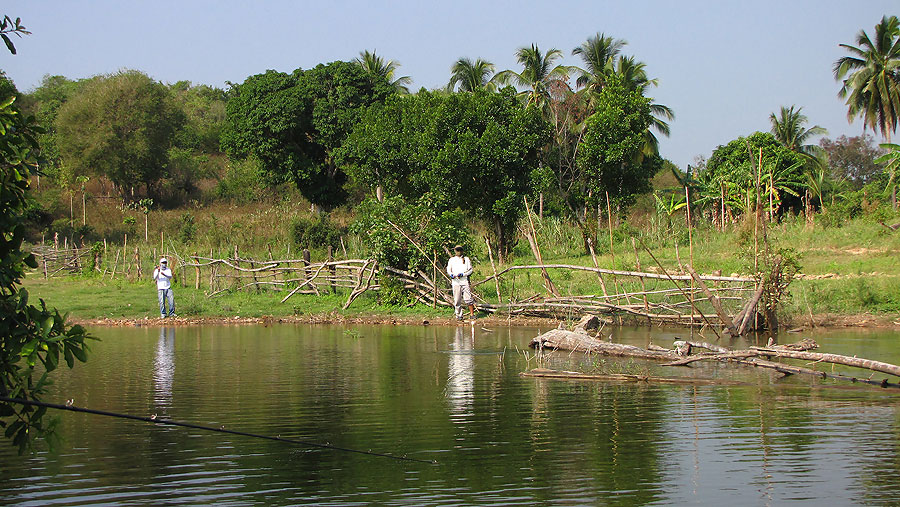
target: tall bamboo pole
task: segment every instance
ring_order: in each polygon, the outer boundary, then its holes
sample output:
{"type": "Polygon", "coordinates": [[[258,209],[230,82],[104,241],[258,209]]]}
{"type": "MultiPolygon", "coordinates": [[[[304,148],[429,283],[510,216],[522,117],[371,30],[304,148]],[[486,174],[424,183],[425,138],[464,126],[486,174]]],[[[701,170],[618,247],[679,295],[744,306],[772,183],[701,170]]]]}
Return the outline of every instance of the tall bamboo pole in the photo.
{"type": "Polygon", "coordinates": [[[502,304],[502,300],[498,278],[491,247],[488,236],[484,237],[488,251],[490,261],[494,277],[495,286],[498,300],[498,305],[502,304]]]}

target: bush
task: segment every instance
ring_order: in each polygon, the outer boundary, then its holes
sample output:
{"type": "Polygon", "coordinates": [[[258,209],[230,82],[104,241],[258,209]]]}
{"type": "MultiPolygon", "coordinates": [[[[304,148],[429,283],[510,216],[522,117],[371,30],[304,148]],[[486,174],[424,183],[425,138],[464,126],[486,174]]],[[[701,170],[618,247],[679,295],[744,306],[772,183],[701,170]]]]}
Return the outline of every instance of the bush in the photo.
{"type": "Polygon", "coordinates": [[[194,238],[196,234],[196,226],[194,217],[191,213],[187,212],[181,216],[179,229],[178,230],[178,239],[183,243],[190,243],[194,238]]]}
{"type": "Polygon", "coordinates": [[[377,297],[379,304],[391,306],[405,306],[411,302],[411,294],[404,289],[404,283],[401,279],[390,275],[387,271],[382,271],[379,275],[379,289],[377,297]]]}
{"type": "Polygon", "coordinates": [[[263,182],[260,164],[256,159],[246,159],[229,163],[225,175],[219,182],[215,191],[217,197],[228,200],[238,204],[244,204],[261,201],[266,188],[263,182]]]}
{"type": "Polygon", "coordinates": [[[357,219],[351,227],[351,231],[359,235],[365,246],[381,265],[410,270],[421,269],[430,269],[432,260],[421,249],[430,254],[438,254],[446,262],[445,249],[457,243],[467,248],[471,242],[464,217],[459,210],[454,210],[439,212],[427,203],[434,202],[426,195],[414,204],[407,203],[402,197],[387,198],[382,202],[372,199],[366,199],[357,209],[357,219]],[[402,229],[403,234],[387,221],[402,229]]]}
{"type": "Polygon", "coordinates": [[[294,245],[299,248],[325,248],[329,246],[335,249],[339,248],[341,236],[346,232],[330,220],[327,214],[322,213],[315,217],[303,218],[299,218],[292,224],[292,237],[294,245]]]}

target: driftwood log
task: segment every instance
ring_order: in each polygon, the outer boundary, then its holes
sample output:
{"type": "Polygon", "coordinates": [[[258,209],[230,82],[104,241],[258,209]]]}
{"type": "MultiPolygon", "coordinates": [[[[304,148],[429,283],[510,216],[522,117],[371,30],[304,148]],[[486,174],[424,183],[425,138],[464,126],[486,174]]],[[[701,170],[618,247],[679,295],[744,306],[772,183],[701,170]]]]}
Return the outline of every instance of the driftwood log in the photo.
{"type": "Polygon", "coordinates": [[[724,385],[748,385],[748,384],[736,381],[685,377],[664,377],[630,374],[588,374],[577,372],[563,371],[541,368],[537,368],[519,374],[523,377],[545,378],[567,380],[586,380],[620,382],[645,382],[679,384],[724,385]]]}
{"type": "Polygon", "coordinates": [[[772,357],[807,360],[819,363],[828,363],[867,369],[873,372],[900,376],[900,366],[872,360],[835,354],[808,352],[819,346],[814,340],[807,338],[793,344],[779,345],[770,344],[766,347],[754,347],[744,350],[733,350],[704,342],[676,341],[672,350],[653,345],[645,349],[637,346],[614,343],[597,339],[589,334],[593,320],[583,318],[574,331],[559,329],[550,330],[532,339],[529,346],[542,351],[553,351],[558,350],[662,361],[668,361],[660,366],[685,366],[695,362],[704,360],[729,361],[751,366],[772,369],[784,374],[806,374],[820,377],[885,386],[889,385],[887,379],[880,381],[820,371],[809,368],[767,360],[772,357]],[[696,353],[702,349],[708,350],[712,353],[696,353]]]}

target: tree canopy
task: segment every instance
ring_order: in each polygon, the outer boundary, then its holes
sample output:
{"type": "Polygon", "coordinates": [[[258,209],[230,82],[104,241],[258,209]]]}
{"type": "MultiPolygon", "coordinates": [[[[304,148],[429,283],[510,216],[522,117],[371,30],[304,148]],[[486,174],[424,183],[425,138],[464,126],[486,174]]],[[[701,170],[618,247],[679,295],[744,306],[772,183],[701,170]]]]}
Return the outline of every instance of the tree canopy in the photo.
{"type": "Polygon", "coordinates": [[[584,135],[578,157],[579,170],[578,177],[580,192],[574,196],[592,207],[603,201],[607,192],[613,205],[622,208],[632,203],[637,194],[649,191],[649,182],[661,166],[662,160],[656,155],[644,155],[645,133],[651,121],[650,108],[650,99],[643,97],[639,91],[627,89],[621,78],[613,75],[607,77],[606,84],[598,93],[596,112],[585,120],[584,135]]]}
{"type": "Polygon", "coordinates": [[[385,78],[374,79],[355,63],[337,61],[305,71],[299,69],[290,74],[271,71],[251,77],[229,90],[226,108],[226,117],[221,143],[223,150],[231,157],[254,156],[262,162],[264,173],[274,182],[292,181],[306,198],[315,204],[333,206],[343,202],[345,175],[333,158],[333,154],[356,123],[365,107],[383,101],[397,91],[385,78]]]}
{"type": "Polygon", "coordinates": [[[777,141],[771,133],[757,132],[749,136],[737,138],[726,145],[718,147],[707,162],[702,179],[709,182],[716,188],[723,184],[728,190],[728,194],[734,199],[733,206],[746,210],[756,202],[756,185],[758,179],[760,186],[760,197],[769,201],[772,205],[771,214],[785,207],[796,207],[799,203],[799,194],[805,178],[803,171],[806,160],[801,154],[790,150],[777,141]]]}
{"type": "Polygon", "coordinates": [[[76,175],[93,174],[106,177],[118,188],[123,197],[131,198],[129,190],[136,186],[145,185],[149,193],[154,193],[157,182],[166,175],[169,148],[172,144],[174,134],[183,122],[183,116],[170,100],[165,86],[138,71],[123,71],[116,74],[93,80],[85,85],[84,89],[62,105],[56,118],[55,125],[58,135],[57,141],[62,162],[76,175]]]}
{"type": "Polygon", "coordinates": [[[501,250],[508,247],[516,221],[522,210],[522,196],[530,193],[531,173],[538,167],[539,151],[550,139],[549,127],[536,108],[519,105],[512,87],[498,93],[480,92],[446,95],[439,92],[421,92],[415,96],[393,97],[385,105],[371,108],[346,141],[338,157],[355,179],[371,186],[382,185],[390,192],[396,192],[409,200],[427,198],[441,209],[460,208],[471,216],[483,220],[493,231],[501,250]]]}

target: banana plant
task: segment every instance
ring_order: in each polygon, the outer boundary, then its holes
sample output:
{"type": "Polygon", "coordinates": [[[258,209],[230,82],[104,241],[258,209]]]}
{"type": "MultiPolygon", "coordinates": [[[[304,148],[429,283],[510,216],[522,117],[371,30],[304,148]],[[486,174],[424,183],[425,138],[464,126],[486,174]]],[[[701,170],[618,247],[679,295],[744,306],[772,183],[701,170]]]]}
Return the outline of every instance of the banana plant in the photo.
{"type": "Polygon", "coordinates": [[[888,182],[886,188],[891,190],[892,202],[892,207],[895,212],[898,208],[896,195],[897,179],[897,173],[900,168],[900,145],[892,143],[884,143],[879,146],[889,151],[874,160],[877,163],[885,165],[884,169],[888,176],[888,182]]]}

